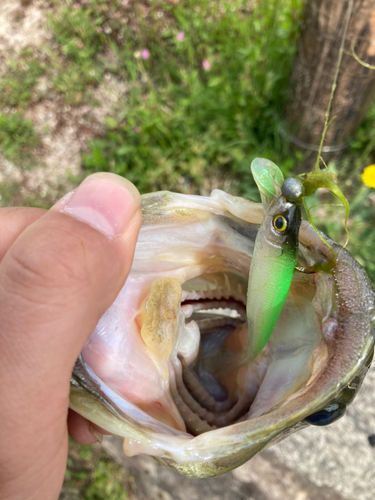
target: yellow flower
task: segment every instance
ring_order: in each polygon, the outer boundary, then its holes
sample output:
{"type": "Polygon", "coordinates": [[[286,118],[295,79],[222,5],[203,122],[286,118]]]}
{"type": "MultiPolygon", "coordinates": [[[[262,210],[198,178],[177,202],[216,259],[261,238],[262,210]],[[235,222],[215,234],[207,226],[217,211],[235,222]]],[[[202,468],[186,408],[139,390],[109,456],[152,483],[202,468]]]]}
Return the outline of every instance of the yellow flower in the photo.
{"type": "Polygon", "coordinates": [[[363,183],[367,186],[375,189],[375,164],[374,164],[365,168],[362,174],[362,179],[363,183]]]}

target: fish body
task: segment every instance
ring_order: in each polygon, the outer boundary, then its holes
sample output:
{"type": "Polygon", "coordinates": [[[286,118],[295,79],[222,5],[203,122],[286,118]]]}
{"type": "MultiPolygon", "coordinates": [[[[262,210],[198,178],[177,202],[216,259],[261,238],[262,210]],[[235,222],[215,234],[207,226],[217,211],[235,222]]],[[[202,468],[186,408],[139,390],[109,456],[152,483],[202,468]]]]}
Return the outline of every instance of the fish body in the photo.
{"type": "Polygon", "coordinates": [[[293,274],[297,263],[298,249],[298,238],[301,221],[301,208],[304,191],[302,183],[297,178],[289,178],[284,181],[284,177],[278,166],[269,160],[261,158],[255,158],[251,165],[251,170],[261,196],[264,216],[256,237],[250,268],[247,295],[247,303],[246,312],[248,327],[248,345],[246,350],[242,355],[243,363],[256,358],[269,340],[287,298],[293,274]]]}
{"type": "MultiPolygon", "coordinates": [[[[256,358],[228,373],[220,374],[216,366],[222,352],[229,350],[241,353],[248,346],[248,330],[246,310],[248,280],[256,239],[264,219],[264,205],[215,189],[209,198],[162,192],[142,196],[143,221],[132,268],[126,284],[114,303],[101,319],[85,346],[72,374],[70,404],[74,410],[110,432],[124,437],[124,452],[129,455],[146,453],[187,476],[206,477],[221,474],[242,464],[264,448],[310,423],[323,423],[318,414],[323,411],[334,418],[339,407],[341,414],[355,395],[370,364],[374,347],[374,292],[369,278],[348,252],[330,239],[328,247],[308,222],[302,221],[299,233],[297,269],[315,269],[313,273],[293,272],[286,299],[268,342],[256,358]]],[[[278,260],[281,275],[275,281],[283,282],[283,268],[278,260]]],[[[266,279],[274,279],[272,271],[266,279]]]]}
{"type": "Polygon", "coordinates": [[[247,313],[249,333],[259,332],[259,335],[249,334],[249,344],[252,339],[256,339],[255,345],[251,345],[251,351],[252,357],[256,357],[260,352],[271,335],[287,298],[297,260],[298,250],[298,236],[301,220],[301,211],[300,204],[289,202],[280,194],[273,202],[265,215],[257,235],[250,270],[247,297],[247,313]]]}

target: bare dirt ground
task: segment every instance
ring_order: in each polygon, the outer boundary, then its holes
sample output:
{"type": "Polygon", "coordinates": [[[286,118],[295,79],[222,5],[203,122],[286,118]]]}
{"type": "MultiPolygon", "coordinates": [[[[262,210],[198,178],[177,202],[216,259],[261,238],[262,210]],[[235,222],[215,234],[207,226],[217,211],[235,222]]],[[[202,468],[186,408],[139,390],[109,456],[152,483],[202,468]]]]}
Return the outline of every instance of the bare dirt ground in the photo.
{"type": "MultiPolygon", "coordinates": [[[[375,433],[375,367],[370,372],[358,397],[342,420],[327,428],[308,428],[261,454],[240,468],[219,478],[202,480],[194,480],[183,478],[173,471],[163,467],[147,457],[127,458],[121,453],[119,440],[115,438],[106,439],[103,446],[110,454],[136,477],[132,498],[170,500],[188,499],[307,500],[373,500],[375,496],[375,448],[370,446],[368,436],[375,433]]],[[[80,176],[80,151],[84,144],[101,126],[106,115],[124,90],[113,82],[97,89],[107,103],[105,107],[90,109],[86,106],[72,108],[62,104],[58,97],[48,92],[49,81],[40,81],[40,89],[44,97],[27,111],[27,116],[42,134],[42,142],[38,156],[39,166],[26,170],[0,156],[0,181],[2,185],[17,186],[13,202],[18,203],[30,196],[45,199],[50,203],[72,188],[73,184],[69,179],[80,176]]],[[[44,0],[0,0],[0,69],[7,58],[14,56],[27,46],[43,47],[51,44],[51,35],[45,25],[49,9],[44,0]]]]}

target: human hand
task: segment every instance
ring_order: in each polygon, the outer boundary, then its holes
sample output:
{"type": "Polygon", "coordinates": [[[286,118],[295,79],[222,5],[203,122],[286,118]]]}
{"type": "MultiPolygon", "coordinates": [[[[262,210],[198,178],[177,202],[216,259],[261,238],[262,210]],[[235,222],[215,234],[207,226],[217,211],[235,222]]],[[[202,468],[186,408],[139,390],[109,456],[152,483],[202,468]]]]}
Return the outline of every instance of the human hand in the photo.
{"type": "Polygon", "coordinates": [[[50,500],[58,498],[65,472],[68,446],[68,431],[75,440],[83,444],[96,442],[95,431],[89,422],[73,412],[68,413],[70,377],[76,358],[101,316],[115,300],[129,273],[141,221],[140,196],[135,187],[128,181],[112,174],[95,174],[90,176],[72,193],[66,196],[47,212],[39,208],[0,209],[0,486],[0,500],[50,500]]]}

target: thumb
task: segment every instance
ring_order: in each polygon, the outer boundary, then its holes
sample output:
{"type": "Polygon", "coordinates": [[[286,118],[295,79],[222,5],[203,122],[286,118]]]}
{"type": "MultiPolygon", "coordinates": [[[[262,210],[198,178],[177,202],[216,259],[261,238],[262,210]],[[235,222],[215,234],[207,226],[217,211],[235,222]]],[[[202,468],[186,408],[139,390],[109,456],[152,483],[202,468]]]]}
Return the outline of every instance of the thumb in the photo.
{"type": "MultiPolygon", "coordinates": [[[[8,403],[0,407],[0,441],[3,449],[12,451],[7,453],[6,469],[14,476],[17,470],[22,470],[40,484],[51,482],[52,476],[44,477],[38,465],[47,462],[46,471],[53,463],[59,470],[63,448],[63,472],[65,467],[66,447],[61,448],[61,443],[66,441],[66,420],[69,392],[69,379],[75,361],[85,342],[101,316],[115,299],[125,281],[130,269],[141,220],[140,197],[135,187],[123,178],[110,174],[94,174],[86,179],[76,190],[62,199],[48,212],[26,229],[11,246],[0,264],[0,381],[3,401],[8,403]]],[[[0,476],[4,458],[0,454],[0,476]]]]}

